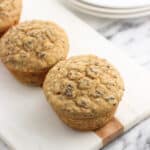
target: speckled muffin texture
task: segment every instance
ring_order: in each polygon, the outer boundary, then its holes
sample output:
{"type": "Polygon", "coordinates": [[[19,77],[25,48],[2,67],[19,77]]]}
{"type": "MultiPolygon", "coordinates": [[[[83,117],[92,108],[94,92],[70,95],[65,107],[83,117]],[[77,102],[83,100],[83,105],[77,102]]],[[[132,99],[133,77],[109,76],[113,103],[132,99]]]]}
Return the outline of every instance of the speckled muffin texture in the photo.
{"type": "Polygon", "coordinates": [[[8,29],[9,28],[14,25],[17,24],[20,18],[22,7],[22,0],[0,0],[0,36],[2,36],[8,29]]]}
{"type": "Polygon", "coordinates": [[[44,87],[44,92],[48,100],[52,107],[61,119],[68,125],[73,128],[80,130],[94,130],[98,128],[103,127],[106,123],[112,119],[116,109],[123,95],[124,87],[123,81],[120,75],[116,69],[109,63],[104,59],[98,58],[97,56],[89,55],[84,55],[82,56],[76,56],[64,61],[60,62],[50,70],[45,79],[43,89],[44,87]]]}
{"type": "Polygon", "coordinates": [[[8,30],[8,31],[0,40],[0,56],[2,61],[10,71],[14,74],[16,78],[25,83],[31,84],[34,85],[42,85],[44,79],[46,74],[51,67],[61,60],[64,60],[67,56],[69,45],[67,36],[63,29],[54,23],[50,22],[42,21],[34,20],[36,21],[30,21],[24,22],[8,30]]]}

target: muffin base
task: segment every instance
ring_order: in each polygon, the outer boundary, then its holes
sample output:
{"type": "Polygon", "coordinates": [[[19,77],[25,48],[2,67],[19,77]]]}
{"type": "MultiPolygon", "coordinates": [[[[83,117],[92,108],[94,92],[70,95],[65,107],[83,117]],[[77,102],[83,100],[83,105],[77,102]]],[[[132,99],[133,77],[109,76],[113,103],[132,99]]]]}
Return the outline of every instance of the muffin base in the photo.
{"type": "Polygon", "coordinates": [[[95,130],[101,128],[107,124],[107,123],[113,119],[114,115],[116,109],[115,108],[113,112],[108,112],[110,113],[105,114],[105,116],[103,116],[91,118],[75,119],[72,117],[65,116],[65,114],[59,112],[55,110],[55,111],[60,119],[67,125],[72,128],[77,130],[84,131],[90,131],[95,130]]]}
{"type": "Polygon", "coordinates": [[[34,86],[42,86],[43,84],[43,82],[48,71],[49,70],[47,70],[40,72],[24,72],[13,70],[7,67],[9,71],[13,74],[16,79],[25,84],[28,84],[34,86]]]}
{"type": "Polygon", "coordinates": [[[13,26],[18,24],[20,19],[20,18],[19,16],[18,20],[14,21],[13,23],[6,26],[0,29],[0,37],[2,37],[8,30],[10,28],[13,26]]]}

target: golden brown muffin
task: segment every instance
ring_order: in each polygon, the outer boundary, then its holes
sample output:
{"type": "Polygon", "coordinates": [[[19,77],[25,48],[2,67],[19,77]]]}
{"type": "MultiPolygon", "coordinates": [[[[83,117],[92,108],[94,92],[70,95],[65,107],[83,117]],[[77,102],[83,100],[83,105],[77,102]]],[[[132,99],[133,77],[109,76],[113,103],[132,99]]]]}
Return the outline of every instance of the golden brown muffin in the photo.
{"type": "Polygon", "coordinates": [[[4,35],[2,34],[4,33],[12,26],[18,23],[18,22],[20,18],[22,6],[22,0],[0,0],[0,36],[4,35]]]}
{"type": "Polygon", "coordinates": [[[120,101],[123,95],[124,87],[123,81],[118,72],[112,65],[105,60],[92,55],[86,55],[84,56],[76,56],[64,61],[61,61],[50,70],[45,79],[43,89],[44,87],[44,92],[49,102],[53,108],[60,118],[62,120],[68,125],[73,128],[80,130],[94,130],[98,128],[103,127],[107,122],[111,120],[120,101]]]}
{"type": "Polygon", "coordinates": [[[7,33],[1,38],[0,43],[0,56],[2,61],[10,71],[14,74],[16,78],[25,83],[31,84],[34,85],[42,85],[44,79],[46,74],[51,67],[61,60],[64,60],[67,56],[69,45],[67,36],[63,29],[62,29],[57,25],[51,22],[41,21],[28,21],[30,22],[25,22],[13,27],[13,28],[9,29],[7,33]]]}

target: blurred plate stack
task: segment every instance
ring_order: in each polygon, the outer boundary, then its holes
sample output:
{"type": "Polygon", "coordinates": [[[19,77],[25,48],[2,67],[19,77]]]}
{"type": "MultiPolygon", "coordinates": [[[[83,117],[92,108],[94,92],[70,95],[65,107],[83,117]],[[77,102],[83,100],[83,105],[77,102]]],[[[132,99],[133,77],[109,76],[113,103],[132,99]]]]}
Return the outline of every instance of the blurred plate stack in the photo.
{"type": "Polygon", "coordinates": [[[83,12],[89,14],[100,17],[109,18],[114,18],[118,19],[125,18],[133,18],[145,16],[150,15],[150,0],[68,0],[74,8],[78,9],[78,10],[83,12]]]}

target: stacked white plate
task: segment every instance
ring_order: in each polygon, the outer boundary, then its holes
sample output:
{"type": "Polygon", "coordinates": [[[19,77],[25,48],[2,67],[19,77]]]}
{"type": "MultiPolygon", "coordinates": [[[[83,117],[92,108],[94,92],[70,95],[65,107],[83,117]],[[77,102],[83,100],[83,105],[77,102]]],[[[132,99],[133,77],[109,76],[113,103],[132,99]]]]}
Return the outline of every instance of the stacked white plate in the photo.
{"type": "Polygon", "coordinates": [[[132,18],[145,16],[150,15],[150,0],[68,0],[72,5],[74,7],[80,11],[96,16],[100,17],[111,18],[117,18],[115,19],[124,18],[132,18]]]}

